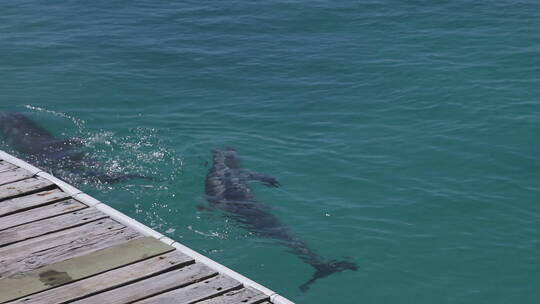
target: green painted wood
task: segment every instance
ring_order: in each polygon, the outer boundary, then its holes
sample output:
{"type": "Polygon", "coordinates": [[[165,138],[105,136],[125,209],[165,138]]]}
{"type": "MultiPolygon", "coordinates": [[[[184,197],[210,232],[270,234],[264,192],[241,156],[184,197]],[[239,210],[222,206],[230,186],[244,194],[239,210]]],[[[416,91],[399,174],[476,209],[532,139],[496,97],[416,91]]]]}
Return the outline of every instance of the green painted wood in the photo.
{"type": "Polygon", "coordinates": [[[140,261],[84,279],[51,289],[17,299],[9,304],[59,304],[68,303],[77,300],[138,281],[169,271],[181,268],[194,263],[192,258],[178,251],[172,251],[155,257],[140,261]]]}
{"type": "Polygon", "coordinates": [[[73,258],[56,263],[25,273],[11,276],[0,280],[0,303],[13,300],[73,281],[78,280],[139,261],[145,259],[174,250],[174,247],[167,245],[152,237],[142,237],[122,244],[106,248],[86,255],[73,258]]]}
{"type": "Polygon", "coordinates": [[[133,239],[144,237],[140,233],[109,218],[106,218],[75,227],[14,243],[0,248],[0,278],[4,278],[34,270],[49,265],[77,257],[83,256],[102,249],[125,243],[133,239]]]}

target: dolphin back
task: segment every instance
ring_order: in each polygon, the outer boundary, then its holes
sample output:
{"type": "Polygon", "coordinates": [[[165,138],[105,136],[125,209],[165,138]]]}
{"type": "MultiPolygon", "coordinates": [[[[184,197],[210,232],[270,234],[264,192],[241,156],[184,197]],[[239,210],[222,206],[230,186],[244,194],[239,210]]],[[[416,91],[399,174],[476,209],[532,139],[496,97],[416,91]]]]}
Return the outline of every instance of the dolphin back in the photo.
{"type": "Polygon", "coordinates": [[[20,113],[10,112],[2,112],[0,115],[0,127],[5,141],[16,150],[25,154],[39,154],[48,146],[48,142],[55,141],[55,138],[47,131],[36,124],[24,115],[20,113]]]}
{"type": "Polygon", "coordinates": [[[227,148],[213,151],[213,163],[206,178],[206,195],[211,206],[220,208],[228,212],[230,216],[245,228],[260,236],[277,240],[282,245],[286,247],[303,261],[312,266],[315,270],[313,277],[299,288],[304,292],[317,280],[338,272],[349,270],[357,271],[358,267],[354,262],[349,261],[327,260],[313,252],[307,244],[293,235],[267,207],[255,198],[249,185],[250,181],[257,181],[268,187],[279,187],[280,183],[272,176],[241,168],[235,148],[227,148]]]}
{"type": "Polygon", "coordinates": [[[83,146],[81,139],[58,139],[51,133],[34,122],[22,113],[12,112],[0,112],[0,130],[6,143],[18,152],[24,155],[28,161],[37,161],[52,167],[53,172],[57,169],[66,169],[83,176],[88,177],[103,183],[118,183],[130,179],[144,179],[157,180],[153,178],[135,174],[126,174],[114,176],[109,175],[99,170],[95,171],[89,168],[94,167],[96,163],[91,158],[87,157],[87,153],[77,147],[83,146]]]}

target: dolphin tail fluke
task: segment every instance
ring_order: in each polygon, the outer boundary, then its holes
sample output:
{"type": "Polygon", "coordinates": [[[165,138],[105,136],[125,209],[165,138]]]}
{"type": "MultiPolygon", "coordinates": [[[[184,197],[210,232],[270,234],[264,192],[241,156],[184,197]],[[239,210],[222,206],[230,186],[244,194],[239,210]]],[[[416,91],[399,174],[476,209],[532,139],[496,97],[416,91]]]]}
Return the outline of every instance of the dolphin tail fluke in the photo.
{"type": "Polygon", "coordinates": [[[311,279],[305,283],[300,286],[300,290],[304,292],[308,290],[311,284],[312,284],[317,280],[324,277],[328,276],[334,273],[339,272],[346,270],[350,270],[357,271],[358,267],[356,263],[349,261],[345,261],[331,260],[326,262],[322,262],[312,266],[316,267],[316,271],[311,279]]]}

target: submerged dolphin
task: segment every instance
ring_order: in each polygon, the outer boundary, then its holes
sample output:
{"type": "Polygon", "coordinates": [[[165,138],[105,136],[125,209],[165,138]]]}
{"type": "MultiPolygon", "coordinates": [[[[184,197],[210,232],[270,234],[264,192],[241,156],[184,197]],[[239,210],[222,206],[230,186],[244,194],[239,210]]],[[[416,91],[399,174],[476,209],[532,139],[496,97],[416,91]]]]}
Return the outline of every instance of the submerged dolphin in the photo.
{"type": "Polygon", "coordinates": [[[287,247],[302,260],[314,268],[315,272],[312,278],[300,287],[301,291],[306,291],[312,283],[333,273],[345,270],[357,270],[358,266],[354,263],[349,261],[327,260],[313,252],[305,243],[291,234],[287,228],[280,223],[279,219],[269,212],[269,206],[257,201],[254,196],[248,182],[253,181],[258,181],[269,187],[280,187],[279,182],[273,177],[240,168],[237,153],[232,147],[222,150],[213,151],[213,164],[206,178],[205,192],[211,207],[217,208],[225,211],[247,229],[261,236],[277,240],[283,245],[287,247]]]}
{"type": "Polygon", "coordinates": [[[0,112],[0,131],[3,133],[5,142],[14,149],[22,154],[24,158],[31,161],[35,161],[52,169],[62,169],[77,173],[101,182],[112,183],[119,182],[131,178],[146,178],[142,176],[131,174],[112,176],[88,168],[96,167],[96,163],[87,157],[85,152],[77,148],[81,145],[80,141],[71,139],[65,140],[58,139],[46,130],[39,126],[23,114],[14,112],[0,112]]]}

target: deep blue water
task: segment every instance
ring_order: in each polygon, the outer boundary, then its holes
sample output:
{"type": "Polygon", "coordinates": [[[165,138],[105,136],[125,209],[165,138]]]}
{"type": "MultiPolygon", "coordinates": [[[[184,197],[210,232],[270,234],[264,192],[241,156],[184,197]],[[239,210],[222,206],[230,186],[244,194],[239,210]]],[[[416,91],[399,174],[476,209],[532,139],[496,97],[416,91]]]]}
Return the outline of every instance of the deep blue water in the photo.
{"type": "MultiPolygon", "coordinates": [[[[201,1],[0,1],[0,110],[23,112],[57,136],[84,138],[84,148],[112,174],[135,173],[157,177],[156,181],[134,180],[112,185],[90,183],[76,174],[59,173],[63,178],[132,217],[300,303],[538,303],[540,299],[540,140],[540,3],[533,1],[263,1],[201,1]],[[313,270],[275,241],[253,236],[221,215],[196,209],[205,203],[204,184],[212,149],[235,146],[246,168],[274,175],[283,185],[276,190],[253,184],[258,199],[273,206],[273,213],[321,256],[338,259],[350,257],[361,269],[343,272],[316,282],[308,292],[302,293],[297,287],[309,279],[313,270]]],[[[1,149],[15,152],[2,142],[1,149]]]]}

